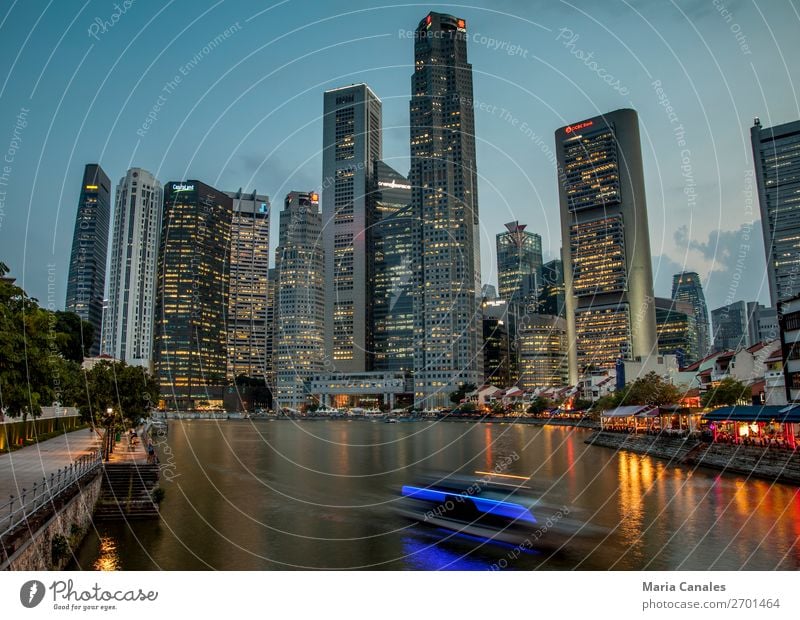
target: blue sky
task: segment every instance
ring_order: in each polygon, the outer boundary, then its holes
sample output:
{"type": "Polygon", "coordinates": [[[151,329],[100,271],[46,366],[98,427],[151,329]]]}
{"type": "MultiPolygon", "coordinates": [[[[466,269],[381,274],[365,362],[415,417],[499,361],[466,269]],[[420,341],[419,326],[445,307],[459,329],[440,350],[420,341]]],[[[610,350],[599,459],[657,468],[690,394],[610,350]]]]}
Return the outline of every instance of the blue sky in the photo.
{"type": "Polygon", "coordinates": [[[287,191],[315,189],[321,184],[322,91],[340,85],[366,81],[383,101],[384,158],[404,174],[408,168],[408,107],[414,43],[406,35],[430,9],[448,12],[467,19],[476,109],[484,281],[495,282],[494,237],[506,221],[518,219],[543,236],[545,259],[557,256],[560,242],[556,176],[550,156],[555,128],[616,108],[634,107],[640,115],[656,294],[668,296],[672,274],[684,267],[701,273],[711,308],[738,299],[769,301],[757,201],[747,199],[753,182],[749,130],[756,115],[765,126],[800,119],[800,3],[759,0],[550,2],[513,1],[389,5],[380,2],[352,1],[134,0],[123,13],[108,1],[1,0],[0,5],[0,153],[15,145],[0,213],[0,258],[33,296],[63,308],[72,232],[84,163],[99,161],[115,184],[131,164],[151,170],[163,181],[197,178],[222,189],[256,189],[274,199],[273,227],[277,233],[277,212],[287,191]],[[27,126],[20,128],[12,145],[18,115],[25,109],[27,126]],[[681,146],[674,129],[684,127],[681,146]],[[48,265],[55,275],[48,291],[48,265]],[[203,49],[220,34],[216,47],[203,49]],[[670,119],[664,97],[674,109],[670,119]]]}

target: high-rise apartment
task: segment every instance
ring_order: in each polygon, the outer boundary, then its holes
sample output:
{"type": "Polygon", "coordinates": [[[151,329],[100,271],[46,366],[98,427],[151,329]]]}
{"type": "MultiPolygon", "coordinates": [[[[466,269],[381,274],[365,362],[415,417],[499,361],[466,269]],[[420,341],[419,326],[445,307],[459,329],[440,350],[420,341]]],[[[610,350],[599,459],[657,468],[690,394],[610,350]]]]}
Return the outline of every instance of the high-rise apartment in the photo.
{"type": "Polygon", "coordinates": [[[571,384],[577,384],[578,373],[590,368],[613,368],[617,359],[644,359],[655,353],[657,345],[650,246],[640,141],[637,112],[630,109],[622,109],[562,127],[555,132],[562,230],[567,321],[570,341],[569,363],[571,384]]]}
{"type": "Polygon", "coordinates": [[[339,372],[362,372],[371,368],[373,351],[370,283],[372,279],[373,262],[367,257],[374,218],[370,195],[374,162],[381,159],[381,101],[365,83],[328,90],[324,94],[322,212],[324,228],[326,314],[325,327],[325,349],[339,372]]]}
{"type": "Polygon", "coordinates": [[[163,189],[161,183],[149,172],[140,168],[131,168],[117,184],[111,245],[111,256],[108,292],[108,304],[103,323],[104,352],[117,359],[152,370],[155,316],[157,268],[163,204],[163,189]]]}
{"type": "Polygon", "coordinates": [[[751,130],[751,137],[754,159],[756,184],[760,206],[770,292],[771,306],[776,309],[778,301],[793,298],[800,293],[800,120],[767,128],[761,126],[761,121],[757,117],[751,130]]]}
{"type": "Polygon", "coordinates": [[[228,254],[230,245],[233,204],[228,195],[202,182],[191,180],[165,184],[163,216],[159,252],[156,301],[155,366],[165,407],[179,409],[201,409],[221,406],[227,367],[227,337],[225,318],[228,308],[228,254]]]}
{"type": "Polygon", "coordinates": [[[268,196],[259,194],[255,191],[246,194],[240,191],[226,193],[232,200],[231,245],[229,255],[229,303],[227,319],[227,350],[228,354],[227,377],[230,381],[241,375],[263,379],[267,368],[266,354],[268,300],[269,294],[269,260],[270,202],[268,196]]]}
{"type": "Polygon", "coordinates": [[[66,296],[66,310],[77,314],[94,328],[93,340],[89,349],[89,356],[99,355],[100,350],[107,254],[111,207],[110,180],[99,164],[87,164],[84,171],[73,237],[66,296]]]}
{"type": "Polygon", "coordinates": [[[414,216],[420,221],[414,249],[415,287],[414,313],[415,347],[415,403],[423,408],[449,405],[448,394],[464,383],[479,385],[483,377],[481,352],[482,320],[479,304],[481,286],[477,181],[472,80],[472,68],[467,59],[467,29],[465,19],[431,11],[418,25],[415,31],[412,94],[410,105],[410,140],[412,201],[414,216]]]}
{"type": "Polygon", "coordinates": [[[273,360],[276,385],[273,394],[274,407],[300,410],[309,404],[311,377],[327,369],[324,344],[325,322],[325,300],[324,261],[322,243],[322,218],[319,208],[318,193],[293,191],[287,195],[279,222],[279,244],[276,250],[276,297],[274,304],[273,360]]]}

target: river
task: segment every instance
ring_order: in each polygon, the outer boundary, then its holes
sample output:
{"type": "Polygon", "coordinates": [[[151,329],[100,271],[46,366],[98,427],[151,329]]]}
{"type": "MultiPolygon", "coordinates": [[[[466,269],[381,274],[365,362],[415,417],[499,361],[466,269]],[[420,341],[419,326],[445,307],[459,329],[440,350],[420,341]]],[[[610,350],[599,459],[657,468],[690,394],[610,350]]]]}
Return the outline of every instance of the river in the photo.
{"type": "Polygon", "coordinates": [[[800,488],[701,469],[670,465],[657,459],[584,444],[588,430],[512,423],[321,421],[280,421],[170,421],[169,437],[158,445],[165,493],[159,521],[99,523],[76,553],[72,568],[109,570],[430,569],[579,569],[672,570],[800,569],[800,488]],[[605,531],[588,549],[542,549],[523,553],[408,522],[393,511],[400,486],[427,472],[485,472],[502,466],[505,473],[526,476],[547,486],[546,499],[552,505],[566,505],[605,531]]]}

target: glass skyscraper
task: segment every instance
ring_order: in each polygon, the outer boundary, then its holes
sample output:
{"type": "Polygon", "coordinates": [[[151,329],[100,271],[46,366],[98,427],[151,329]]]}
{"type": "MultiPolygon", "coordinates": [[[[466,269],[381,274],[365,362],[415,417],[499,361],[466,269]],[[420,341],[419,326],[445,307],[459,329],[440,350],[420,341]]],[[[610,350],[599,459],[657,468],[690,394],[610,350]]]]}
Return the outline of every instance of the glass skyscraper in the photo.
{"type": "Polygon", "coordinates": [[[685,302],[691,305],[693,315],[695,320],[698,337],[696,359],[701,359],[708,354],[710,343],[710,330],[708,312],[705,298],[700,278],[696,272],[681,272],[673,276],[672,293],[672,299],[679,302],[685,302]]]}
{"type": "Polygon", "coordinates": [[[131,168],[117,185],[111,248],[111,257],[109,279],[108,307],[104,318],[103,333],[104,352],[117,359],[152,370],[155,315],[157,266],[163,207],[163,189],[161,183],[149,172],[140,168],[131,168]]]}
{"type": "Polygon", "coordinates": [[[755,172],[760,207],[772,308],[777,308],[777,303],[800,294],[800,120],[764,129],[756,117],[751,133],[755,172]]]}
{"type": "Polygon", "coordinates": [[[527,302],[535,301],[541,286],[542,256],[542,241],[539,235],[525,230],[526,226],[516,221],[505,224],[506,232],[498,233],[496,239],[499,297],[521,310],[527,302]]]}
{"type": "Polygon", "coordinates": [[[577,384],[579,373],[591,367],[613,368],[617,359],[644,359],[655,353],[657,344],[650,245],[637,112],[630,109],[622,109],[563,127],[555,131],[562,230],[567,323],[570,343],[570,384],[577,384]]]}
{"type": "Polygon", "coordinates": [[[196,180],[166,183],[158,265],[155,348],[155,368],[165,406],[179,410],[211,408],[221,406],[227,359],[225,316],[228,309],[228,253],[230,245],[233,204],[228,195],[196,180]]]}
{"type": "Polygon", "coordinates": [[[410,139],[412,202],[415,217],[419,222],[414,251],[415,286],[414,313],[415,350],[415,404],[423,408],[449,405],[449,393],[466,383],[479,385],[483,377],[481,347],[482,331],[478,204],[472,76],[472,68],[467,59],[467,29],[465,19],[431,11],[416,27],[414,46],[414,68],[410,109],[410,139]]]}
{"type": "Polygon", "coordinates": [[[414,235],[418,224],[413,216],[411,206],[411,187],[407,179],[381,160],[375,163],[374,188],[370,202],[374,210],[375,221],[370,234],[370,259],[373,263],[373,280],[368,303],[372,304],[374,362],[372,367],[377,371],[396,371],[410,374],[413,370],[414,347],[413,284],[413,271],[412,267],[414,235]]]}
{"type": "Polygon", "coordinates": [[[103,317],[103,308],[111,203],[109,178],[98,164],[86,164],[84,172],[74,230],[69,269],[65,306],[67,311],[75,313],[94,327],[93,340],[89,348],[89,356],[96,356],[100,353],[101,333],[103,317]]]}

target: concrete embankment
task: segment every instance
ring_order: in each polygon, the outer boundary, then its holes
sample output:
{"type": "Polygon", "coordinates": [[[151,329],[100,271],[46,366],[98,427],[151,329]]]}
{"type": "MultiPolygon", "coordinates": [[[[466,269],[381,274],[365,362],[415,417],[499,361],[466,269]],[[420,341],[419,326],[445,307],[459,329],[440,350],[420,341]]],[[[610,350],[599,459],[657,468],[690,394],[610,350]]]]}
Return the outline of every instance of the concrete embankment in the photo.
{"type": "Polygon", "coordinates": [[[685,465],[691,467],[700,466],[737,474],[800,485],[800,452],[780,449],[726,444],[703,443],[696,439],[645,435],[632,435],[601,431],[592,434],[585,443],[619,450],[623,450],[667,460],[677,465],[685,465]]]}

